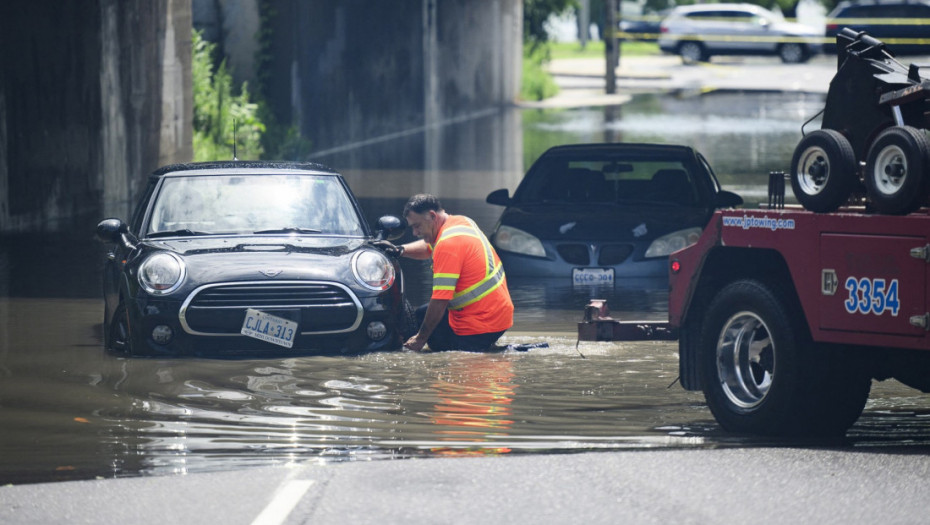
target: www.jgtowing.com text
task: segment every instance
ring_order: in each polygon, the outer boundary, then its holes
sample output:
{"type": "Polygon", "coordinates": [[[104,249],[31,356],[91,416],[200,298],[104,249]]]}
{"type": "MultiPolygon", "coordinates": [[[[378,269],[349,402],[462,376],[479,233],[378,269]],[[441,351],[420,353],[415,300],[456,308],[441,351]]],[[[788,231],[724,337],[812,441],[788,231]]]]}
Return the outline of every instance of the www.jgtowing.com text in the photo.
{"type": "Polygon", "coordinates": [[[773,231],[780,230],[791,230],[795,229],[795,221],[792,219],[781,219],[771,218],[766,216],[760,217],[745,215],[741,217],[727,216],[722,217],[724,227],[734,227],[746,230],[755,228],[766,229],[773,231]]]}

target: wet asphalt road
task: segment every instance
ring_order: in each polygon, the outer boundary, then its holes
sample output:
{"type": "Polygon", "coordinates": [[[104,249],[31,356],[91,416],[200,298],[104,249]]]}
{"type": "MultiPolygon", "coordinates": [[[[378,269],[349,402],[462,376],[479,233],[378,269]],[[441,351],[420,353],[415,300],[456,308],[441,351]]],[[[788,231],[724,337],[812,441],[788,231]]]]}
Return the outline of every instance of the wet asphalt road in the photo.
{"type": "Polygon", "coordinates": [[[930,456],[897,452],[857,453],[809,448],[772,448],[762,449],[646,451],[512,457],[360,462],[256,469],[214,474],[36,485],[0,488],[0,522],[7,524],[122,523],[146,524],[187,523],[261,524],[334,523],[372,524],[501,523],[707,524],[718,523],[791,524],[847,524],[854,523],[915,524],[927,522],[926,503],[930,490],[930,456]]]}

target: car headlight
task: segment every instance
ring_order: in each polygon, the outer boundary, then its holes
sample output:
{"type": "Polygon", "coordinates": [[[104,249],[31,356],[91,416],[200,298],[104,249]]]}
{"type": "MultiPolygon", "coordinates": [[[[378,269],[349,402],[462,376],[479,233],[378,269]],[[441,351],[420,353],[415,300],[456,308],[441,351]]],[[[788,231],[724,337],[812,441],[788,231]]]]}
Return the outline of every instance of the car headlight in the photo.
{"type": "Polygon", "coordinates": [[[648,248],[645,253],[646,258],[660,257],[667,256],[674,252],[692,245],[696,243],[701,233],[701,228],[694,227],[682,230],[661,236],[653,241],[648,248]]]}
{"type": "Polygon", "coordinates": [[[497,248],[510,252],[537,257],[545,257],[545,250],[540,240],[536,237],[519,229],[508,226],[502,225],[498,229],[494,236],[494,243],[497,248]]]}
{"type": "Polygon", "coordinates": [[[186,267],[182,259],[176,254],[169,252],[159,252],[150,256],[143,261],[139,268],[138,278],[141,285],[148,293],[156,295],[164,295],[175,291],[182,283],[186,274],[186,267]]]}
{"type": "Polygon", "coordinates": [[[395,272],[394,267],[390,260],[380,252],[369,250],[364,250],[357,253],[354,257],[352,263],[353,272],[358,282],[365,287],[373,290],[382,291],[391,287],[395,279],[395,272]]]}

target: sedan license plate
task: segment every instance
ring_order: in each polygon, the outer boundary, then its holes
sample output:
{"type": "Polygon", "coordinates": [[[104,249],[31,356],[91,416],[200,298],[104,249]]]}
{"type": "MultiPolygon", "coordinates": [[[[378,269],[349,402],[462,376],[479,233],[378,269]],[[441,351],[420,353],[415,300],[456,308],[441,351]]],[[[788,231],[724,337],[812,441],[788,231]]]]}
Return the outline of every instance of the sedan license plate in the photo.
{"type": "Polygon", "coordinates": [[[288,348],[292,348],[295,337],[297,333],[298,325],[296,322],[269,314],[255,309],[247,309],[245,318],[240,334],[265,341],[288,348]]]}
{"type": "Polygon", "coordinates": [[[572,275],[573,284],[578,285],[592,285],[613,284],[614,280],[614,268],[573,268],[572,275]]]}

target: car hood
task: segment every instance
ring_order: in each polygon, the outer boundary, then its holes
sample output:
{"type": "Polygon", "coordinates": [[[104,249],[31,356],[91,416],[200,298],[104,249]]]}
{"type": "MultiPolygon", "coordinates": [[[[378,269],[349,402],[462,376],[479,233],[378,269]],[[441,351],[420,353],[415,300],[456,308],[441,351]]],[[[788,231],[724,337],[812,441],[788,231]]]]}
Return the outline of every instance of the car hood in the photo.
{"type": "Polygon", "coordinates": [[[366,244],[366,239],[322,237],[281,236],[277,237],[221,237],[154,240],[144,242],[143,253],[166,249],[180,255],[185,262],[188,287],[227,281],[302,280],[318,280],[337,281],[352,285],[356,282],[352,272],[351,257],[366,244]]]}
{"type": "Polygon", "coordinates": [[[518,228],[543,240],[554,241],[593,241],[616,242],[647,241],[672,232],[692,227],[703,227],[712,210],[704,208],[692,208],[661,206],[605,206],[586,204],[582,205],[570,204],[555,206],[549,204],[542,206],[510,207],[501,216],[500,224],[518,228]]]}
{"type": "Polygon", "coordinates": [[[295,235],[273,236],[218,236],[190,237],[150,240],[143,241],[145,245],[155,249],[169,250],[181,255],[194,255],[247,252],[256,253],[266,252],[283,253],[313,253],[334,255],[334,254],[351,252],[366,243],[366,239],[339,237],[295,235]]]}

